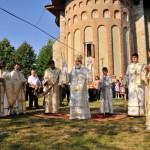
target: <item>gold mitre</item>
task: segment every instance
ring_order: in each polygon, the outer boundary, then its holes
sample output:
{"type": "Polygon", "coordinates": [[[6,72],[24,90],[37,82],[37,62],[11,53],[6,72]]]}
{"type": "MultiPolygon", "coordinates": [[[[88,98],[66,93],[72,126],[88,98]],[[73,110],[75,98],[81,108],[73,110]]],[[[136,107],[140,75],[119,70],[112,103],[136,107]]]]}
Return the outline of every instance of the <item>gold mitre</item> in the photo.
{"type": "Polygon", "coordinates": [[[74,60],[78,61],[82,61],[82,57],[83,58],[81,54],[77,54],[75,58],[77,58],[74,60]]]}

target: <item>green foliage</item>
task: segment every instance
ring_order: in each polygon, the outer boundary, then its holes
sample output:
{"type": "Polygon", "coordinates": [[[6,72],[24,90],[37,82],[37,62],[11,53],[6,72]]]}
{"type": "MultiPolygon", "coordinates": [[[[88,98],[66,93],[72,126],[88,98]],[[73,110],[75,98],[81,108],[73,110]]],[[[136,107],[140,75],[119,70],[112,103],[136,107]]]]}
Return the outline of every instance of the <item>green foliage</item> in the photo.
{"type": "Polygon", "coordinates": [[[36,55],[32,47],[26,42],[23,43],[15,50],[13,46],[11,46],[9,40],[7,39],[2,39],[4,40],[0,41],[0,60],[5,60],[6,62],[6,68],[11,71],[13,69],[12,67],[15,61],[16,62],[20,64],[21,64],[21,69],[24,73],[27,78],[30,74],[30,71],[33,69],[37,69],[38,75],[43,76],[44,72],[48,67],[48,63],[51,58],[52,60],[52,49],[53,41],[51,40],[48,41],[47,45],[43,46],[40,51],[37,59],[36,56],[36,55]]]}
{"type": "Polygon", "coordinates": [[[6,62],[6,68],[9,70],[11,70],[14,60],[14,49],[15,51],[14,47],[11,46],[9,40],[5,38],[5,40],[4,38],[1,42],[0,40],[0,60],[5,60],[6,62]]]}
{"type": "Polygon", "coordinates": [[[47,45],[43,46],[40,51],[37,59],[36,64],[38,75],[43,76],[45,69],[49,68],[48,67],[48,63],[51,58],[52,60],[52,49],[53,41],[51,40],[49,40],[47,45]]]}
{"type": "Polygon", "coordinates": [[[26,74],[24,75],[29,76],[32,69],[35,69],[36,55],[34,52],[33,48],[26,42],[24,42],[24,43],[19,46],[19,47],[15,52],[15,62],[19,62],[17,63],[21,64],[21,70],[26,74]]]}

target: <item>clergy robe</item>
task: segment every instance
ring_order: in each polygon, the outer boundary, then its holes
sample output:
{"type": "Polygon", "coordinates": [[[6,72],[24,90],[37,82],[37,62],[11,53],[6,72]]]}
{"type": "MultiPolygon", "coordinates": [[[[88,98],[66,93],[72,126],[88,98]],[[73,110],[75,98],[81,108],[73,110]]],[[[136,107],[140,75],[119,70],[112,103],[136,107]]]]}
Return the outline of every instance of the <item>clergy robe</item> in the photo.
{"type": "Polygon", "coordinates": [[[0,113],[2,117],[3,117],[7,116],[8,112],[8,102],[6,90],[6,83],[8,79],[9,81],[9,71],[5,69],[0,69],[0,78],[4,79],[5,81],[5,83],[1,83],[0,81],[0,113]]]}
{"type": "Polygon", "coordinates": [[[67,69],[67,64],[65,60],[62,60],[62,69],[59,81],[61,85],[62,84],[67,84],[69,80],[67,69]]]}
{"type": "Polygon", "coordinates": [[[61,73],[60,69],[57,68],[53,69],[49,68],[47,69],[46,70],[44,76],[44,82],[46,82],[50,80],[51,84],[50,85],[46,84],[48,85],[44,85],[46,86],[44,87],[46,91],[48,89],[52,86],[53,86],[50,92],[45,95],[45,113],[58,113],[60,105],[60,87],[59,83],[60,73],[61,73]]]}
{"type": "Polygon", "coordinates": [[[88,100],[88,96],[87,81],[88,83],[87,74],[87,70],[85,66],[83,65],[82,64],[80,69],[76,69],[75,66],[69,75],[70,81],[70,119],[86,119],[91,118],[89,104],[88,100]]]}
{"type": "Polygon", "coordinates": [[[7,96],[8,94],[9,104],[10,110],[10,114],[15,114],[19,115],[20,113],[22,114],[26,113],[26,109],[25,92],[25,87],[24,85],[26,81],[26,79],[25,79],[23,74],[19,71],[13,70],[10,74],[10,81],[11,81],[10,85],[11,85],[9,89],[7,89],[8,91],[7,96]]]}
{"type": "Polygon", "coordinates": [[[100,112],[103,113],[113,113],[113,102],[112,87],[112,80],[108,75],[103,78],[101,80],[100,78],[99,87],[101,89],[100,102],[100,112]]]}
{"type": "Polygon", "coordinates": [[[147,87],[146,98],[146,129],[149,130],[150,130],[150,71],[147,75],[147,85],[146,89],[147,87]]]}
{"type": "Polygon", "coordinates": [[[128,96],[128,115],[131,116],[144,116],[145,114],[145,76],[146,72],[145,68],[146,66],[145,64],[135,63],[131,63],[128,67],[126,73],[126,74],[123,80],[123,84],[128,84],[129,93],[128,96]]]}

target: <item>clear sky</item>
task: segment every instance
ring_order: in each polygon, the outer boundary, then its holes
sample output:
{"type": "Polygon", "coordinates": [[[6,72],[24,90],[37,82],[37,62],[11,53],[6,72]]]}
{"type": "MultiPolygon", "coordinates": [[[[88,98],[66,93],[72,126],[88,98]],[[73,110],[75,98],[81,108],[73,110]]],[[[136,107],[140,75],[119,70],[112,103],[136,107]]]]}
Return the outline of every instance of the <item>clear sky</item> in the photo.
{"type": "MultiPolygon", "coordinates": [[[[38,22],[39,19],[44,10],[44,6],[48,4],[51,4],[51,0],[0,0],[0,7],[16,15],[17,16],[22,18],[37,26],[53,36],[57,38],[59,35],[59,29],[55,23],[55,17],[51,13],[46,10],[45,11],[39,23],[38,22]]],[[[37,55],[39,51],[42,46],[46,45],[49,39],[51,39],[51,38],[35,28],[15,18],[0,10],[0,42],[3,38],[7,38],[10,41],[11,45],[17,48],[25,41],[29,43],[33,48],[34,50],[37,55]]]]}

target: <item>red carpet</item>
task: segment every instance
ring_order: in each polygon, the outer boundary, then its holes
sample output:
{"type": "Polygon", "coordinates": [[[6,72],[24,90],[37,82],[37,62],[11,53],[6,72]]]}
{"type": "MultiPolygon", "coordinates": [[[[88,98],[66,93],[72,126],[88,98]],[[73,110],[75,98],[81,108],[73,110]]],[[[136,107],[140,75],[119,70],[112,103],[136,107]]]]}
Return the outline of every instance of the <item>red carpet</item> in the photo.
{"type": "MultiPolygon", "coordinates": [[[[105,116],[105,118],[102,114],[98,113],[92,113],[91,115],[91,119],[88,120],[103,121],[101,122],[108,121],[119,120],[127,118],[127,114],[114,114],[110,116],[105,116]]],[[[61,113],[53,114],[36,114],[35,117],[42,118],[56,118],[56,119],[58,118],[68,120],[69,118],[69,113],[67,112],[59,112],[61,113]]]]}

